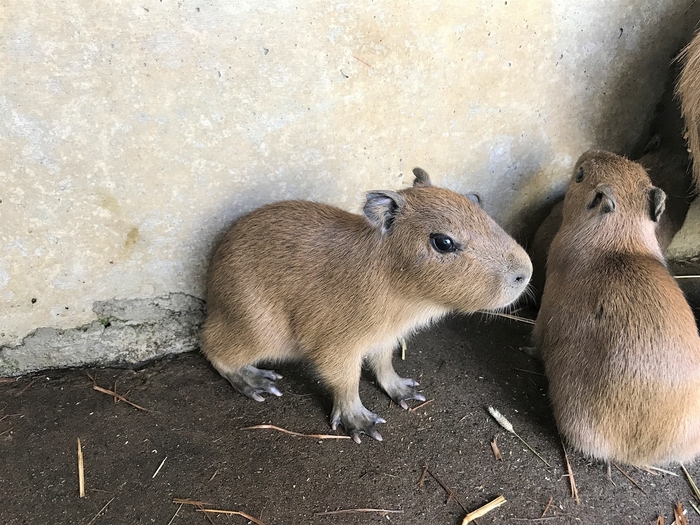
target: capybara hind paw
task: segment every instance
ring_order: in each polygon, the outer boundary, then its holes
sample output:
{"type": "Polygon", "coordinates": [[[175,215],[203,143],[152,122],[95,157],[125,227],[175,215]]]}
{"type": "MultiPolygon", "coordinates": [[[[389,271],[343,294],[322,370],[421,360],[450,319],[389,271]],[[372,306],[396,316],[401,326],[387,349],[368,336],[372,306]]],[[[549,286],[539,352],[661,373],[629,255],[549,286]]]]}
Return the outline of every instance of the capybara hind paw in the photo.
{"type": "Polygon", "coordinates": [[[377,430],[377,425],[386,421],[376,414],[362,407],[351,412],[346,412],[334,410],[331,420],[331,426],[333,430],[337,429],[338,424],[342,425],[346,433],[352,437],[353,441],[359,444],[361,443],[360,435],[365,434],[378,441],[382,441],[382,437],[377,430]]]}
{"type": "Polygon", "coordinates": [[[249,365],[231,373],[223,374],[235,389],[258,402],[265,401],[261,394],[268,393],[278,397],[283,395],[275,385],[275,380],[281,378],[282,376],[270,370],[259,369],[253,366],[249,365]]]}

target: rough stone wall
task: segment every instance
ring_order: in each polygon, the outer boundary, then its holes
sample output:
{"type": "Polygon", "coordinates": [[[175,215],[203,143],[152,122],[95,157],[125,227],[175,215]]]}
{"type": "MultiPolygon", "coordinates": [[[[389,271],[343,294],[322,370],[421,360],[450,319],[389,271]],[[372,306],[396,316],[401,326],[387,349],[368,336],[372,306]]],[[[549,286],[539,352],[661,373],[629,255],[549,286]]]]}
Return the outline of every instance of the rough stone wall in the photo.
{"type": "MultiPolygon", "coordinates": [[[[254,1],[157,1],[9,0],[0,7],[0,252],[0,375],[83,362],[137,361],[147,354],[124,347],[112,354],[100,343],[118,328],[97,326],[103,304],[155,304],[176,296],[203,298],[207,261],[217,237],[237,216],[269,201],[292,198],[314,199],[358,211],[364,190],[406,186],[413,166],[423,166],[438,183],[459,191],[479,191],[489,213],[516,234],[548,197],[562,191],[569,167],[581,152],[593,146],[628,153],[645,134],[664,86],[669,62],[700,16],[694,0],[655,2],[543,0],[372,2],[258,0],[254,1]],[[45,361],[29,363],[39,343],[52,350],[45,361]],[[88,326],[81,343],[75,331],[88,326]]],[[[143,332],[140,340],[156,349],[148,356],[196,346],[196,338],[181,344],[143,332]]]]}

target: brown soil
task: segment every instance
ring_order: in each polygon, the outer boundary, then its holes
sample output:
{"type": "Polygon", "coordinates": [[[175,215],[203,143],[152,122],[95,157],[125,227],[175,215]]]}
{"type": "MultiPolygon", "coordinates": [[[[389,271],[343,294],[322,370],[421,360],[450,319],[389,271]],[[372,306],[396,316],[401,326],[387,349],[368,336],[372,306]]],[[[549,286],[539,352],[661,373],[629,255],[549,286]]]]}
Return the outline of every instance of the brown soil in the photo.
{"type": "MultiPolygon", "coordinates": [[[[174,498],[189,498],[207,503],[206,508],[242,511],[265,524],[460,524],[466,514],[502,494],[508,502],[477,521],[482,525],[493,523],[606,523],[653,524],[660,514],[671,524],[675,502],[681,501],[690,523],[700,523],[700,518],[690,505],[692,493],[678,466],[669,468],[680,477],[622,468],[640,487],[636,487],[614,466],[609,481],[606,466],[569,451],[581,505],[572,500],[562,446],[550,415],[541,364],[518,349],[528,345],[529,325],[513,321],[455,317],[409,340],[406,360],[395,359],[399,373],[419,380],[429,403],[412,412],[391,405],[368,377],[362,380],[361,396],[366,406],[388,419],[381,429],[383,443],[364,438],[361,446],[344,440],[297,437],[267,429],[244,429],[252,425],[269,424],[302,433],[329,434],[330,400],[309,369],[298,363],[275,367],[285,377],[279,382],[284,395],[260,404],[239,395],[196,353],[157,363],[137,371],[118,369],[52,371],[17,379],[0,379],[0,524],[82,524],[86,525],[156,523],[164,525],[247,523],[238,515],[204,514],[194,505],[174,503],[174,498]],[[552,466],[548,468],[512,434],[508,434],[485,411],[490,404],[509,418],[518,433],[552,466]],[[85,498],[78,496],[77,439],[81,439],[84,458],[85,498]],[[115,391],[148,410],[140,410],[94,389],[88,373],[104,388],[115,391]],[[490,444],[495,435],[503,460],[496,461],[490,444]],[[377,511],[323,514],[344,509],[381,509],[377,511]]],[[[700,468],[691,464],[688,471],[700,482],[700,468]]]]}

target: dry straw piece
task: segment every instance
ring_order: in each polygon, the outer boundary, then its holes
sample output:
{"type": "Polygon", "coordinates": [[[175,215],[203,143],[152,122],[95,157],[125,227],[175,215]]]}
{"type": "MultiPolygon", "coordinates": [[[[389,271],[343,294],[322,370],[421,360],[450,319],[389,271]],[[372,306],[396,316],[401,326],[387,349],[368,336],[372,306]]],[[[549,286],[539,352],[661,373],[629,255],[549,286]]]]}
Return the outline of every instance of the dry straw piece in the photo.
{"type": "Polygon", "coordinates": [[[385,515],[391,513],[403,513],[403,510],[382,509],[370,508],[357,508],[353,509],[343,509],[332,511],[318,512],[314,514],[315,516],[330,515],[346,514],[359,513],[379,513],[385,515]]]}
{"type": "Polygon", "coordinates": [[[642,492],[646,495],[648,496],[648,494],[631,476],[620,468],[617,464],[613,463],[613,464],[617,470],[621,473],[634,485],[642,492]]]}
{"type": "Polygon", "coordinates": [[[479,518],[498,507],[505,503],[506,499],[501,495],[496,498],[490,502],[472,512],[468,513],[462,521],[462,525],[466,525],[475,519],[479,518]]]}
{"type": "Polygon", "coordinates": [[[160,471],[165,463],[167,459],[167,455],[162,461],[159,466],[154,473],[152,477],[153,480],[160,471]]]}
{"type": "Polygon", "coordinates": [[[685,467],[682,464],[680,465],[692,489],[694,495],[696,499],[700,502],[700,491],[694,481],[690,474],[685,467]]]}
{"type": "Polygon", "coordinates": [[[340,435],[312,434],[305,434],[287,430],[273,425],[266,424],[257,425],[248,427],[243,427],[242,430],[255,429],[270,429],[274,430],[291,435],[301,437],[308,437],[316,439],[351,439],[350,436],[340,435]]]}
{"type": "Polygon", "coordinates": [[[188,498],[173,498],[173,503],[183,505],[190,505],[195,506],[198,512],[203,512],[209,521],[213,523],[209,517],[209,514],[215,514],[234,515],[242,517],[251,522],[257,525],[265,525],[263,522],[242,511],[227,510],[221,509],[209,509],[203,506],[211,504],[188,498]]]}
{"type": "Polygon", "coordinates": [[[137,409],[147,412],[149,412],[149,410],[141,406],[134,403],[112,390],[106,389],[101,387],[97,385],[95,377],[88,373],[87,375],[89,379],[93,382],[93,390],[112,396],[116,402],[118,401],[122,401],[137,409]]]}
{"type": "Polygon", "coordinates": [[[491,446],[494,456],[496,460],[503,461],[503,458],[501,453],[497,445],[497,436],[494,436],[493,440],[491,442],[491,446]]]}
{"type": "Polygon", "coordinates": [[[83,456],[80,438],[77,438],[77,449],[78,467],[79,489],[79,497],[81,498],[85,497],[84,471],[84,467],[83,456]]]}
{"type": "Polygon", "coordinates": [[[685,512],[680,502],[677,502],[674,508],[674,520],[675,518],[674,525],[689,525],[685,517],[685,512]]]}
{"type": "Polygon", "coordinates": [[[545,517],[545,515],[549,509],[553,502],[553,497],[550,497],[550,498],[543,511],[541,517],[540,515],[540,519],[545,517]]]}
{"type": "Polygon", "coordinates": [[[489,406],[488,411],[491,415],[499,424],[503,428],[508,432],[513,434],[515,436],[548,467],[551,468],[551,465],[539,454],[521,437],[516,433],[513,426],[506,417],[502,415],[499,411],[491,406],[489,406]]]}
{"type": "Polygon", "coordinates": [[[433,402],[434,400],[435,399],[430,399],[412,408],[409,408],[408,412],[414,412],[420,409],[433,402]]]}
{"type": "Polygon", "coordinates": [[[577,505],[580,505],[580,501],[576,484],[572,468],[571,467],[566,449],[562,442],[562,447],[564,454],[570,485],[571,494],[575,501],[577,505]]]}

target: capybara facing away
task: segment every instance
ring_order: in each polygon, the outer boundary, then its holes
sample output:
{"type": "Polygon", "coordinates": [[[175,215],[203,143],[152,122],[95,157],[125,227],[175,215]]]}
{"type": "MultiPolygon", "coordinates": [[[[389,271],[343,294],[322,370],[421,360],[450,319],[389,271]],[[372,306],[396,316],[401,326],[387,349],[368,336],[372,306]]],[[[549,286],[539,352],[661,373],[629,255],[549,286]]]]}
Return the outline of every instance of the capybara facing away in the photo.
{"type": "Polygon", "coordinates": [[[690,460],[700,452],[700,340],[693,314],[674,278],[669,273],[655,232],[664,207],[665,193],[652,185],[646,172],[641,165],[608,152],[589,151],[578,160],[564,200],[562,224],[552,242],[547,261],[547,277],[534,335],[542,354],[549,383],[550,398],[559,430],[571,445],[594,458],[637,465],[651,465],[690,460]]]}
{"type": "Polygon", "coordinates": [[[328,205],[302,201],[279,202],[261,207],[237,221],[223,239],[212,260],[207,286],[207,317],[201,333],[202,350],[216,369],[240,392],[260,402],[263,394],[282,395],[274,382],[281,377],[274,372],[255,367],[261,361],[279,361],[302,358],[309,360],[333,396],[332,428],[340,423],[358,444],[363,433],[381,441],[376,425],[385,421],[362,405],[358,390],[362,364],[367,362],[382,389],[398,404],[407,409],[406,400],[424,400],[414,380],[400,377],[392,366],[392,354],[398,340],[452,311],[467,313],[504,307],[515,301],[526,288],[533,268],[525,251],[469,198],[432,185],[426,172],[416,168],[414,186],[400,191],[374,191],[367,193],[362,217],[328,205]]]}

